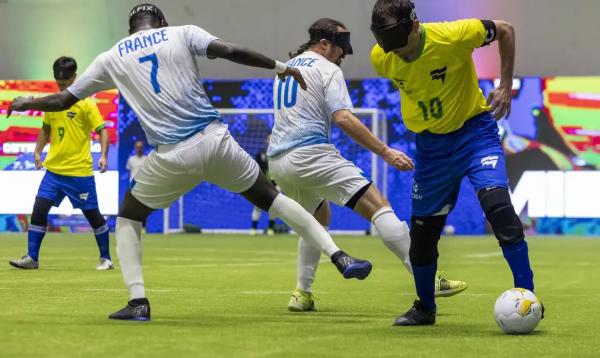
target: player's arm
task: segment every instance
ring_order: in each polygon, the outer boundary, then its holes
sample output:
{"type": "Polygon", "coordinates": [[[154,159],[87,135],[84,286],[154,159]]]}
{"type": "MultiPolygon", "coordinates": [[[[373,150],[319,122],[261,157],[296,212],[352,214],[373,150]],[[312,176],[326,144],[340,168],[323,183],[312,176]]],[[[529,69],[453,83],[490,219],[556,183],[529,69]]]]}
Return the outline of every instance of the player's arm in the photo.
{"type": "Polygon", "coordinates": [[[109,146],[109,135],[107,130],[103,127],[96,131],[100,138],[101,149],[101,153],[100,158],[98,161],[98,167],[101,173],[106,172],[107,168],[107,158],[109,146]]]}
{"type": "Polygon", "coordinates": [[[42,168],[42,164],[41,155],[44,148],[49,141],[50,136],[51,132],[51,127],[48,123],[43,123],[42,127],[39,132],[36,142],[36,146],[34,152],[34,158],[35,166],[38,170],[42,168]]]}
{"type": "Polygon", "coordinates": [[[402,152],[391,148],[380,140],[349,110],[345,109],[333,112],[332,121],[339,126],[341,130],[354,140],[358,144],[383,158],[389,164],[400,170],[410,170],[414,168],[412,160],[402,152]]]}
{"type": "Polygon", "coordinates": [[[488,97],[488,103],[491,107],[491,111],[494,117],[498,120],[503,117],[508,118],[511,112],[512,89],[515,58],[515,32],[513,26],[508,22],[500,20],[489,21],[484,20],[483,22],[487,32],[490,33],[488,28],[495,27],[495,40],[497,40],[499,45],[499,52],[501,63],[501,78],[500,85],[496,89],[492,91],[488,97]]]}
{"type": "Polygon", "coordinates": [[[240,64],[248,66],[269,69],[274,69],[282,80],[285,81],[285,77],[291,76],[298,82],[302,89],[306,89],[306,84],[299,70],[298,69],[289,67],[282,63],[276,61],[254,50],[236,44],[230,43],[218,39],[213,41],[208,45],[207,52],[207,56],[210,58],[221,58],[240,64]]]}
{"type": "Polygon", "coordinates": [[[16,97],[9,107],[7,114],[7,119],[13,111],[19,111],[36,110],[46,112],[58,112],[63,111],[71,107],[80,100],[67,90],[62,91],[62,92],[39,98],[16,97]]]}

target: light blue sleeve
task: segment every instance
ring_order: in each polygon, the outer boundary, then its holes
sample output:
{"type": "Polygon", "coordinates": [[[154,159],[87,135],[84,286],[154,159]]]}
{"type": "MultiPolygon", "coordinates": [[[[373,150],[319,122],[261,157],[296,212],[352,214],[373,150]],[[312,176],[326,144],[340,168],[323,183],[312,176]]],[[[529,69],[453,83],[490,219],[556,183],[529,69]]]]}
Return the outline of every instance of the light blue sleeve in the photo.
{"type": "Polygon", "coordinates": [[[329,113],[329,114],[333,114],[337,111],[345,109],[353,112],[354,110],[347,88],[342,71],[337,69],[332,75],[325,89],[325,97],[329,113]]]}
{"type": "Polygon", "coordinates": [[[105,61],[107,54],[106,52],[95,58],[93,62],[88,67],[81,76],[77,78],[73,84],[66,89],[76,97],[82,100],[98,92],[112,89],[116,87],[111,77],[106,70],[105,65],[105,61]]]}
{"type": "Polygon", "coordinates": [[[184,36],[189,49],[190,49],[191,53],[197,56],[207,57],[207,49],[211,42],[219,39],[218,37],[214,36],[201,28],[193,25],[185,25],[183,29],[184,36]]]}

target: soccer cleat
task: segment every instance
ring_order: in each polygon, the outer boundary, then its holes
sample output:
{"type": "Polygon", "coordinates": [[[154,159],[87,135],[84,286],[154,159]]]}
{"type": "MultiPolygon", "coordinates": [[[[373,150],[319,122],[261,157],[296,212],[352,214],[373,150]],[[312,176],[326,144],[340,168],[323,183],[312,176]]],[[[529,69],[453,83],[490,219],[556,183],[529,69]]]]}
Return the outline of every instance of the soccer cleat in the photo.
{"type": "Polygon", "coordinates": [[[16,268],[23,269],[38,269],[39,265],[38,261],[33,260],[29,255],[25,255],[18,259],[17,259],[9,261],[10,265],[16,268]]]}
{"type": "Polygon", "coordinates": [[[253,228],[254,229],[250,229],[249,234],[251,236],[256,236],[257,234],[257,230],[253,228]]]}
{"type": "Polygon", "coordinates": [[[413,305],[410,310],[405,313],[404,315],[397,317],[393,325],[396,326],[408,326],[427,325],[431,325],[435,324],[435,318],[436,314],[435,310],[433,311],[426,311],[419,300],[415,300],[413,305]]]}
{"type": "Polygon", "coordinates": [[[306,292],[301,289],[297,288],[292,292],[292,295],[288,303],[288,310],[294,312],[317,311],[318,310],[315,304],[314,297],[311,292],[306,292]]]}
{"type": "Polygon", "coordinates": [[[273,229],[270,228],[266,230],[266,235],[270,236],[274,236],[275,233],[273,229]]]}
{"type": "Polygon", "coordinates": [[[540,300],[541,310],[541,319],[544,319],[545,315],[545,307],[541,301],[540,300]]]}
{"type": "Polygon", "coordinates": [[[129,301],[127,306],[120,310],[110,315],[109,319],[121,320],[140,321],[150,321],[150,306],[149,301],[145,298],[141,298],[139,299],[134,299],[129,301]]]}
{"type": "Polygon", "coordinates": [[[372,269],[372,264],[368,261],[354,258],[350,256],[341,250],[339,250],[331,256],[331,260],[336,266],[339,272],[342,273],[343,277],[347,279],[356,278],[360,280],[364,280],[370,273],[372,269]]]}
{"type": "Polygon", "coordinates": [[[114,269],[114,267],[112,262],[110,259],[102,258],[101,257],[100,262],[96,267],[96,270],[110,270],[114,269]]]}
{"type": "Polygon", "coordinates": [[[467,289],[468,285],[465,281],[449,280],[443,276],[443,272],[437,271],[435,279],[435,297],[449,297],[457,294],[467,289]]]}

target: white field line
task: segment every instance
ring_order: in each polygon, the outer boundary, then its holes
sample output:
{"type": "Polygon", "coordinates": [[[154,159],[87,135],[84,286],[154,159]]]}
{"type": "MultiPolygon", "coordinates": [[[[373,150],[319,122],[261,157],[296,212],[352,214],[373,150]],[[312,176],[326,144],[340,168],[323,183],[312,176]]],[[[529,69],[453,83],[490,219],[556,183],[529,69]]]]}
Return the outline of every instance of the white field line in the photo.
{"type": "MultiPolygon", "coordinates": [[[[102,288],[88,288],[84,290],[86,291],[101,292],[121,292],[128,291],[124,288],[120,289],[102,288]]],[[[183,292],[186,290],[180,289],[145,289],[145,291],[150,292],[183,292]]]]}
{"type": "Polygon", "coordinates": [[[498,251],[489,252],[485,252],[472,254],[466,255],[465,258],[481,258],[498,257],[502,257],[502,253],[499,249],[498,251]]]}
{"type": "MultiPolygon", "coordinates": [[[[241,291],[241,294],[248,295],[284,295],[282,294],[288,295],[292,292],[288,291],[263,291],[258,290],[254,291],[241,291]]],[[[312,292],[317,295],[326,294],[329,292],[316,292],[312,292]]]]}

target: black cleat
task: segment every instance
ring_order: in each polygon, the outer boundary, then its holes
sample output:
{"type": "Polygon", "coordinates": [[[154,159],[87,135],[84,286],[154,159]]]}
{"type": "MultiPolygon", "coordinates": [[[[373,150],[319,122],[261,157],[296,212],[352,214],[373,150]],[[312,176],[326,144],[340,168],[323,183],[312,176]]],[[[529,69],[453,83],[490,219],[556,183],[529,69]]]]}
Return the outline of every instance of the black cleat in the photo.
{"type": "Polygon", "coordinates": [[[415,300],[413,305],[410,310],[405,313],[404,315],[397,317],[393,325],[396,326],[408,326],[427,325],[431,325],[435,324],[436,311],[426,311],[419,300],[415,300]]]}
{"type": "Polygon", "coordinates": [[[543,303],[540,302],[541,308],[541,319],[544,319],[545,315],[545,305],[544,307],[543,303]]]}
{"type": "Polygon", "coordinates": [[[129,301],[127,306],[120,310],[110,315],[109,319],[121,320],[142,321],[150,321],[150,308],[149,301],[145,298],[141,298],[139,299],[134,299],[129,301]]]}
{"type": "Polygon", "coordinates": [[[368,261],[354,258],[350,256],[343,251],[339,250],[331,256],[331,260],[336,266],[339,272],[347,279],[356,278],[360,280],[364,280],[370,273],[372,269],[372,264],[368,261]]]}

